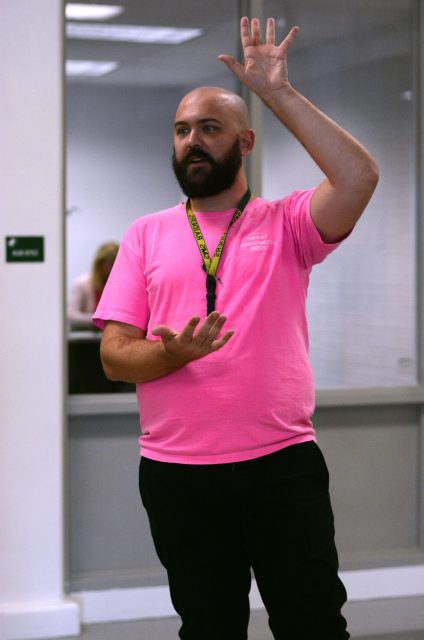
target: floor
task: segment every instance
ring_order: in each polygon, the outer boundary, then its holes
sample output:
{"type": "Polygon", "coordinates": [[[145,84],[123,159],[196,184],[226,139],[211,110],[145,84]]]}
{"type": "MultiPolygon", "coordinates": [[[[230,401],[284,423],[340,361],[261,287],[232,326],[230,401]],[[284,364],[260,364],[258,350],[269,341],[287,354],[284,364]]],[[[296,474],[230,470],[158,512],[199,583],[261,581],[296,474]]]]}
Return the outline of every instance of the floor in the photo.
{"type": "MultiPolygon", "coordinates": [[[[160,619],[89,625],[84,627],[78,640],[178,640],[178,635],[179,622],[177,618],[160,619]]],[[[249,629],[249,640],[273,640],[267,625],[266,614],[262,611],[252,611],[249,629]]],[[[360,640],[424,640],[424,631],[411,633],[399,634],[393,634],[381,636],[366,637],[362,636],[360,640]]],[[[62,638],[59,640],[77,640],[73,638],[62,638]]]]}

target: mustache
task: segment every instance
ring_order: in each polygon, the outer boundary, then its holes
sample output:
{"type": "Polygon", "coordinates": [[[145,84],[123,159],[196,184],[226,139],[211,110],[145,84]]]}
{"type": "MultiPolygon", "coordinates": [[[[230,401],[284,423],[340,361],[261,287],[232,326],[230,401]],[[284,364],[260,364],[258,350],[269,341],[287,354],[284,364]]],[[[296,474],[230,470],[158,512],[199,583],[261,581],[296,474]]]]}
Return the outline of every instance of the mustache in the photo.
{"type": "Polygon", "coordinates": [[[193,157],[200,158],[208,161],[213,164],[215,164],[215,162],[213,158],[205,151],[204,150],[195,148],[196,149],[189,149],[184,157],[182,161],[185,165],[187,165],[193,157]]]}

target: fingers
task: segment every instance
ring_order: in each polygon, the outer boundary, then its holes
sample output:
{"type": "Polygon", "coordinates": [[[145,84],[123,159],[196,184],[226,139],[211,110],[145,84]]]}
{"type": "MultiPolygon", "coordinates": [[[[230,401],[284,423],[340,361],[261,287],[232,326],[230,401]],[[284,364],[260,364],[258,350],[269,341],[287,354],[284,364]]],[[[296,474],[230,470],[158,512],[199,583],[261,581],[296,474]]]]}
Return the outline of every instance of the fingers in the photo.
{"type": "Polygon", "coordinates": [[[220,332],[227,319],[225,316],[221,315],[217,312],[215,312],[209,316],[203,326],[199,330],[195,338],[198,339],[203,340],[202,345],[203,349],[207,349],[208,352],[216,351],[222,348],[230,339],[234,334],[233,330],[226,332],[225,335],[218,339],[220,332]],[[209,329],[208,333],[205,332],[209,329]]]}
{"type": "Polygon", "coordinates": [[[205,321],[199,329],[196,335],[196,339],[200,342],[207,341],[211,343],[217,336],[219,333],[226,320],[226,317],[221,315],[217,310],[208,315],[205,321]]]}
{"type": "Polygon", "coordinates": [[[274,18],[268,18],[267,22],[266,33],[266,43],[270,45],[275,45],[275,22],[274,18]]]}
{"type": "MultiPolygon", "coordinates": [[[[164,342],[168,342],[169,340],[173,339],[178,336],[178,332],[165,325],[159,325],[152,330],[152,335],[161,337],[164,342]]],[[[181,334],[188,342],[192,339],[196,327],[200,321],[200,317],[193,317],[181,332],[181,334]]]]}
{"type": "Polygon", "coordinates": [[[176,335],[179,335],[175,331],[168,327],[164,325],[159,325],[152,330],[152,335],[154,335],[160,337],[164,343],[168,342],[173,339],[174,339],[176,335]]]}
{"type": "Polygon", "coordinates": [[[243,48],[245,48],[253,44],[249,26],[249,18],[246,17],[242,17],[240,23],[240,31],[241,41],[243,48]]]}
{"type": "Polygon", "coordinates": [[[211,348],[214,352],[215,351],[223,347],[230,339],[234,334],[234,331],[231,330],[226,333],[221,339],[213,341],[211,344],[211,348]]]}
{"type": "Polygon", "coordinates": [[[292,44],[299,31],[300,30],[298,26],[294,26],[279,46],[279,48],[286,52],[292,44]]]}
{"type": "Polygon", "coordinates": [[[249,26],[249,17],[242,17],[240,23],[240,29],[241,41],[244,48],[251,45],[255,45],[254,46],[262,44],[262,39],[259,20],[256,18],[252,19],[249,26]]]}
{"type": "Polygon", "coordinates": [[[181,333],[182,336],[188,340],[190,340],[193,338],[194,332],[196,328],[200,321],[200,317],[193,317],[184,328],[181,333]]]}
{"type": "Polygon", "coordinates": [[[224,336],[219,339],[217,339],[227,319],[224,315],[221,315],[217,310],[209,314],[196,333],[191,338],[202,350],[206,349],[207,351],[220,349],[229,340],[234,333],[234,331],[227,332],[224,336]]]}
{"type": "MultiPolygon", "coordinates": [[[[218,335],[227,318],[221,315],[218,311],[215,311],[209,314],[196,333],[194,332],[200,321],[200,317],[193,317],[182,331],[181,335],[185,340],[190,341],[194,339],[197,342],[201,344],[205,342],[211,343],[218,335]]],[[[176,335],[173,331],[172,335],[176,335]]]]}
{"type": "Polygon", "coordinates": [[[180,334],[169,327],[164,325],[159,325],[152,330],[152,334],[161,338],[166,350],[175,355],[179,356],[183,355],[188,361],[202,357],[223,347],[233,335],[235,331],[229,331],[223,336],[219,338],[221,330],[227,319],[227,318],[216,311],[208,315],[197,331],[196,329],[201,319],[198,316],[191,318],[180,334]]]}
{"type": "MultiPolygon", "coordinates": [[[[262,39],[260,26],[260,22],[257,18],[253,18],[249,23],[249,17],[242,17],[240,24],[240,31],[243,48],[250,46],[257,46],[262,44],[262,39]]],[[[275,45],[276,32],[275,27],[275,18],[268,18],[266,25],[266,44],[271,45],[275,45]]],[[[290,47],[299,31],[299,27],[295,25],[279,46],[286,50],[290,47]]]]}
{"type": "Polygon", "coordinates": [[[256,46],[262,44],[262,39],[260,27],[260,23],[258,19],[254,18],[251,22],[251,32],[252,44],[256,46]]]}
{"type": "Polygon", "coordinates": [[[162,336],[166,335],[173,334],[175,333],[168,327],[164,325],[160,325],[152,329],[152,335],[158,336],[162,336]]]}
{"type": "Polygon", "coordinates": [[[227,66],[236,76],[240,80],[243,78],[245,69],[244,65],[240,64],[236,59],[231,56],[224,54],[218,55],[218,59],[224,62],[227,66]]]}
{"type": "Polygon", "coordinates": [[[221,331],[227,319],[225,316],[220,316],[216,321],[209,332],[209,334],[207,337],[207,341],[212,348],[212,344],[213,345],[221,331]]]}

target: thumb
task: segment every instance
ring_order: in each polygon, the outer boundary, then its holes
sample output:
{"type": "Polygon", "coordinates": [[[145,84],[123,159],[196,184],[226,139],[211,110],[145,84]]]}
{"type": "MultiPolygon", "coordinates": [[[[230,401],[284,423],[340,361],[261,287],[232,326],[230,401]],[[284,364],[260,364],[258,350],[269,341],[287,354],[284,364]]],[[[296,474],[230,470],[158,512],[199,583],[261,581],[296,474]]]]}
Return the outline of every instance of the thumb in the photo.
{"type": "Polygon", "coordinates": [[[218,59],[225,63],[228,68],[234,73],[240,81],[244,76],[245,67],[241,64],[233,57],[229,55],[225,54],[219,54],[218,59]]]}
{"type": "Polygon", "coordinates": [[[152,330],[152,335],[154,335],[160,337],[164,343],[166,343],[173,339],[178,335],[175,331],[164,325],[159,325],[152,330]]]}

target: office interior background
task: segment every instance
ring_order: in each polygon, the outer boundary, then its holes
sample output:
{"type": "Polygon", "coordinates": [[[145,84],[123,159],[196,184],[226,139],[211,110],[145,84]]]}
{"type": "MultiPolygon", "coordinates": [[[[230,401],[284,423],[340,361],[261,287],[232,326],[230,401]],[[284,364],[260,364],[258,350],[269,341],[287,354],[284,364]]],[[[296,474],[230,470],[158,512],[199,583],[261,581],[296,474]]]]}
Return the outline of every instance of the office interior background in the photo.
{"type": "MultiPolygon", "coordinates": [[[[377,158],[382,173],[378,189],[351,238],[312,273],[308,306],[312,360],[317,384],[317,407],[314,423],[330,469],[341,570],[350,596],[345,613],[356,636],[424,629],[423,411],[423,296],[422,153],[424,1],[418,0],[274,0],[197,2],[193,0],[102,2],[123,7],[123,12],[104,21],[103,25],[132,25],[132,38],[141,37],[134,27],[172,27],[196,31],[170,33],[174,43],[108,41],[81,29],[81,20],[65,19],[62,0],[21,0],[0,7],[0,82],[3,89],[0,104],[0,224],[4,253],[1,264],[0,453],[0,638],[5,640],[78,635],[81,624],[173,616],[164,572],[158,563],[137,489],[139,423],[133,390],[70,386],[71,345],[91,342],[70,333],[65,314],[67,293],[75,278],[87,270],[100,243],[119,239],[131,221],[184,199],[170,169],[174,109],[185,92],[198,85],[217,85],[241,91],[225,66],[216,57],[222,52],[239,55],[239,16],[275,16],[281,38],[294,23],[302,28],[289,56],[290,81],[303,93],[364,143],[377,158]],[[44,261],[12,264],[7,260],[6,237],[44,237],[44,261]],[[107,74],[95,76],[95,65],[86,62],[110,63],[107,74]]],[[[248,170],[254,192],[270,199],[317,184],[322,177],[303,149],[258,101],[247,95],[259,143],[248,170]]],[[[253,587],[252,608],[261,608],[260,596],[253,587]]]]}

